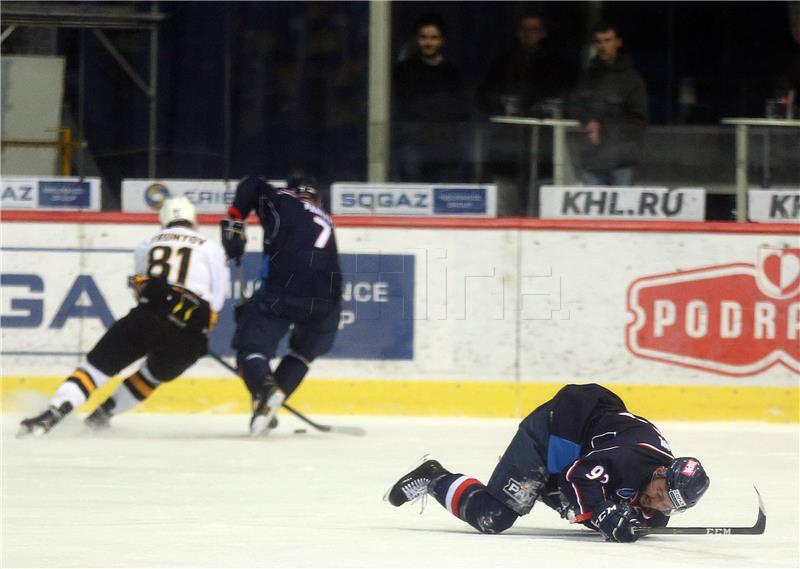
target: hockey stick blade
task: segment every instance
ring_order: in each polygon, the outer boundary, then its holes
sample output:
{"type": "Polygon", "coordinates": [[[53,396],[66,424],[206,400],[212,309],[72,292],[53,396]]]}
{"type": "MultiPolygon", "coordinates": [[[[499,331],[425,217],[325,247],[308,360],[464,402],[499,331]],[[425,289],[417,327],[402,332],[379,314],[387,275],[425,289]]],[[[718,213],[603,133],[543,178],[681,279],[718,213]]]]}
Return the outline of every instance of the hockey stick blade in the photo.
{"type": "MultiPolygon", "coordinates": [[[[363,428],[348,426],[337,426],[321,424],[310,419],[289,405],[284,401],[281,406],[299,419],[315,429],[322,432],[331,432],[344,434],[354,436],[363,436],[367,433],[363,428]]],[[[206,355],[210,357],[234,374],[238,376],[238,371],[220,356],[213,352],[209,351],[206,355]]]]}
{"type": "Polygon", "coordinates": [[[671,534],[678,534],[682,535],[695,534],[736,535],[760,535],[765,532],[766,524],[766,517],[764,504],[760,494],[755,486],[754,487],[758,497],[759,507],[758,516],[755,524],[750,527],[659,527],[655,528],[641,527],[634,528],[634,532],[638,535],[671,534]]]}
{"type": "Polygon", "coordinates": [[[316,429],[323,432],[334,432],[356,436],[363,436],[367,433],[365,430],[359,427],[345,426],[337,426],[320,424],[304,416],[287,404],[283,403],[283,407],[288,411],[300,419],[316,429]]]}

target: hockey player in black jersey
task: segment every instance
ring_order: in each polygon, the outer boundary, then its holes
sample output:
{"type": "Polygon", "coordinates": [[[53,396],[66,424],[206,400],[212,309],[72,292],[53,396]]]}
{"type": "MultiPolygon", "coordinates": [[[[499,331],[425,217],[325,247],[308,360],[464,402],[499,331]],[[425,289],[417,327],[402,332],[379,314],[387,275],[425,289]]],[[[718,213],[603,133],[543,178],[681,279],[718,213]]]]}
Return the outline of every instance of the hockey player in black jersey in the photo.
{"type": "Polygon", "coordinates": [[[133,257],[134,275],[128,279],[137,299],[137,306],[113,324],[51,398],[49,407],[39,416],[23,419],[18,436],[45,434],[66,415],[84,403],[92,393],[129,365],[144,357],[139,369],[123,381],[119,386],[86,420],[88,427],[96,429],[108,427],[112,416],[129,410],[151,395],[158,386],[179,376],[207,352],[207,334],[215,325],[218,312],[222,309],[229,284],[229,275],[222,246],[198,233],[195,207],[186,197],[180,196],[164,200],[159,213],[162,229],[136,247],[133,257]]]}
{"type": "Polygon", "coordinates": [[[287,188],[276,188],[261,177],[246,177],[238,184],[233,202],[228,211],[229,219],[222,220],[222,241],[229,260],[240,263],[245,243],[245,220],[251,212],[255,212],[263,229],[263,257],[261,285],[250,299],[236,310],[237,327],[232,343],[237,355],[237,366],[253,399],[253,415],[250,422],[250,430],[253,435],[265,434],[275,423],[275,414],[285,399],[295,391],[306,374],[312,361],[330,350],[338,330],[341,299],[341,278],[333,220],[321,207],[321,201],[314,179],[297,172],[289,176],[287,188]],[[269,361],[275,357],[278,344],[291,328],[288,352],[273,372],[269,361]]]}
{"type": "Polygon", "coordinates": [[[600,532],[610,542],[634,542],[638,537],[633,528],[641,525],[656,527],[667,525],[670,515],[694,506],[709,487],[709,479],[698,459],[690,457],[675,457],[669,445],[655,426],[645,419],[630,413],[617,395],[597,384],[566,385],[549,401],[540,406],[524,419],[486,485],[471,477],[450,472],[435,460],[428,460],[396,482],[386,497],[392,505],[398,506],[430,494],[450,512],[483,533],[499,533],[510,527],[519,516],[528,514],[538,499],[573,523],[581,523],[600,532]]]}

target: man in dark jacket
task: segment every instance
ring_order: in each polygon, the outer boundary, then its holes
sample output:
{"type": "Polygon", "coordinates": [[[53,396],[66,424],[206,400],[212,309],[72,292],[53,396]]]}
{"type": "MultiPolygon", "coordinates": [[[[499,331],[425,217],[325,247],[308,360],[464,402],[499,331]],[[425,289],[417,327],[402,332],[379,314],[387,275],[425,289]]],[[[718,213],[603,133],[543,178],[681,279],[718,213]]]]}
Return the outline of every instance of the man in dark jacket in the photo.
{"type": "Polygon", "coordinates": [[[659,527],[667,525],[670,514],[694,506],[708,488],[709,479],[698,459],[691,457],[675,457],[668,443],[652,423],[627,411],[624,403],[617,395],[597,384],[566,385],[549,401],[540,406],[524,419],[486,485],[471,477],[448,471],[436,460],[428,460],[396,482],[386,496],[391,505],[398,506],[430,494],[450,512],[482,533],[495,534],[506,530],[521,516],[529,513],[539,499],[572,523],[581,523],[600,532],[610,542],[632,542],[638,538],[635,528],[639,526],[659,527]]]}
{"type": "Polygon", "coordinates": [[[397,64],[393,71],[392,115],[395,150],[393,179],[406,182],[463,182],[463,169],[465,158],[463,130],[468,117],[468,103],[460,73],[455,65],[445,59],[442,51],[445,41],[445,28],[443,20],[435,14],[427,14],[418,19],[416,40],[417,50],[413,55],[397,64]]]}
{"type": "Polygon", "coordinates": [[[620,53],[622,40],[615,27],[607,24],[600,24],[594,28],[594,39],[597,52],[582,77],[575,93],[572,110],[573,118],[580,120],[586,134],[581,153],[583,183],[589,185],[631,185],[633,181],[633,168],[637,165],[647,120],[646,86],[643,79],[633,67],[629,57],[620,53]]]}
{"type": "Polygon", "coordinates": [[[543,16],[535,12],[528,12],[519,17],[517,27],[516,40],[509,50],[497,56],[492,62],[487,73],[477,91],[477,105],[481,110],[490,115],[550,116],[554,111],[541,105],[545,99],[561,97],[565,82],[565,64],[559,60],[549,48],[546,41],[547,33],[543,16]]]}

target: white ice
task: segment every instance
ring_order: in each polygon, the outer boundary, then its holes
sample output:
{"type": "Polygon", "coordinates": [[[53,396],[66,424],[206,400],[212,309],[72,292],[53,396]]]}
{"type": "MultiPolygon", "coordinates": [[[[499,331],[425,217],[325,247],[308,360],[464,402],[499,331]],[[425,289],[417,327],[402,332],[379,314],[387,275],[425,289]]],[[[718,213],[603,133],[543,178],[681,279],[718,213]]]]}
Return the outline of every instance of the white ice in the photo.
{"type": "Polygon", "coordinates": [[[308,427],[287,414],[270,437],[256,441],[245,436],[247,417],[226,415],[153,415],[133,413],[114,418],[112,430],[101,435],[88,434],[76,415],[42,438],[15,439],[19,415],[2,414],[2,567],[617,567],[799,567],[798,483],[800,444],[798,426],[749,423],[666,423],[659,425],[677,453],[699,456],[710,473],[712,485],[700,505],[673,520],[672,525],[750,526],[757,515],[756,485],[764,498],[767,514],[767,533],[757,536],[701,535],[645,537],[633,545],[606,543],[595,533],[562,521],[552,510],[540,505],[503,535],[480,535],[430,500],[421,516],[417,503],[395,509],[381,498],[390,485],[429,452],[451,470],[486,480],[516,428],[516,420],[347,417],[313,417],[320,422],[365,427],[366,437],[314,432],[295,434],[295,429],[308,427]]]}

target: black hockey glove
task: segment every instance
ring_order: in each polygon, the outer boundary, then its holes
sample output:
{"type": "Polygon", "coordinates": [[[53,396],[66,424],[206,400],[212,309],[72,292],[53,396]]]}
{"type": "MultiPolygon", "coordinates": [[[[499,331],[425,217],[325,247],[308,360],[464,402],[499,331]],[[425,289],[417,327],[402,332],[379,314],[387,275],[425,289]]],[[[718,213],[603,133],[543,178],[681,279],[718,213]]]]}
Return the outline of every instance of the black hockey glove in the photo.
{"type": "Polygon", "coordinates": [[[549,507],[558,512],[562,519],[566,519],[572,523],[575,517],[574,509],[565,495],[559,490],[556,477],[552,477],[548,482],[546,487],[542,490],[539,496],[539,500],[543,502],[549,507]]]}
{"type": "Polygon", "coordinates": [[[234,260],[237,266],[241,264],[241,258],[244,253],[246,241],[245,221],[227,218],[220,221],[221,233],[221,241],[228,260],[234,260]]]}
{"type": "Polygon", "coordinates": [[[641,522],[636,518],[633,510],[626,504],[619,504],[609,500],[601,503],[596,506],[593,513],[591,523],[602,533],[606,540],[621,543],[628,543],[636,541],[639,536],[635,534],[634,529],[636,527],[641,526],[641,522]]]}

